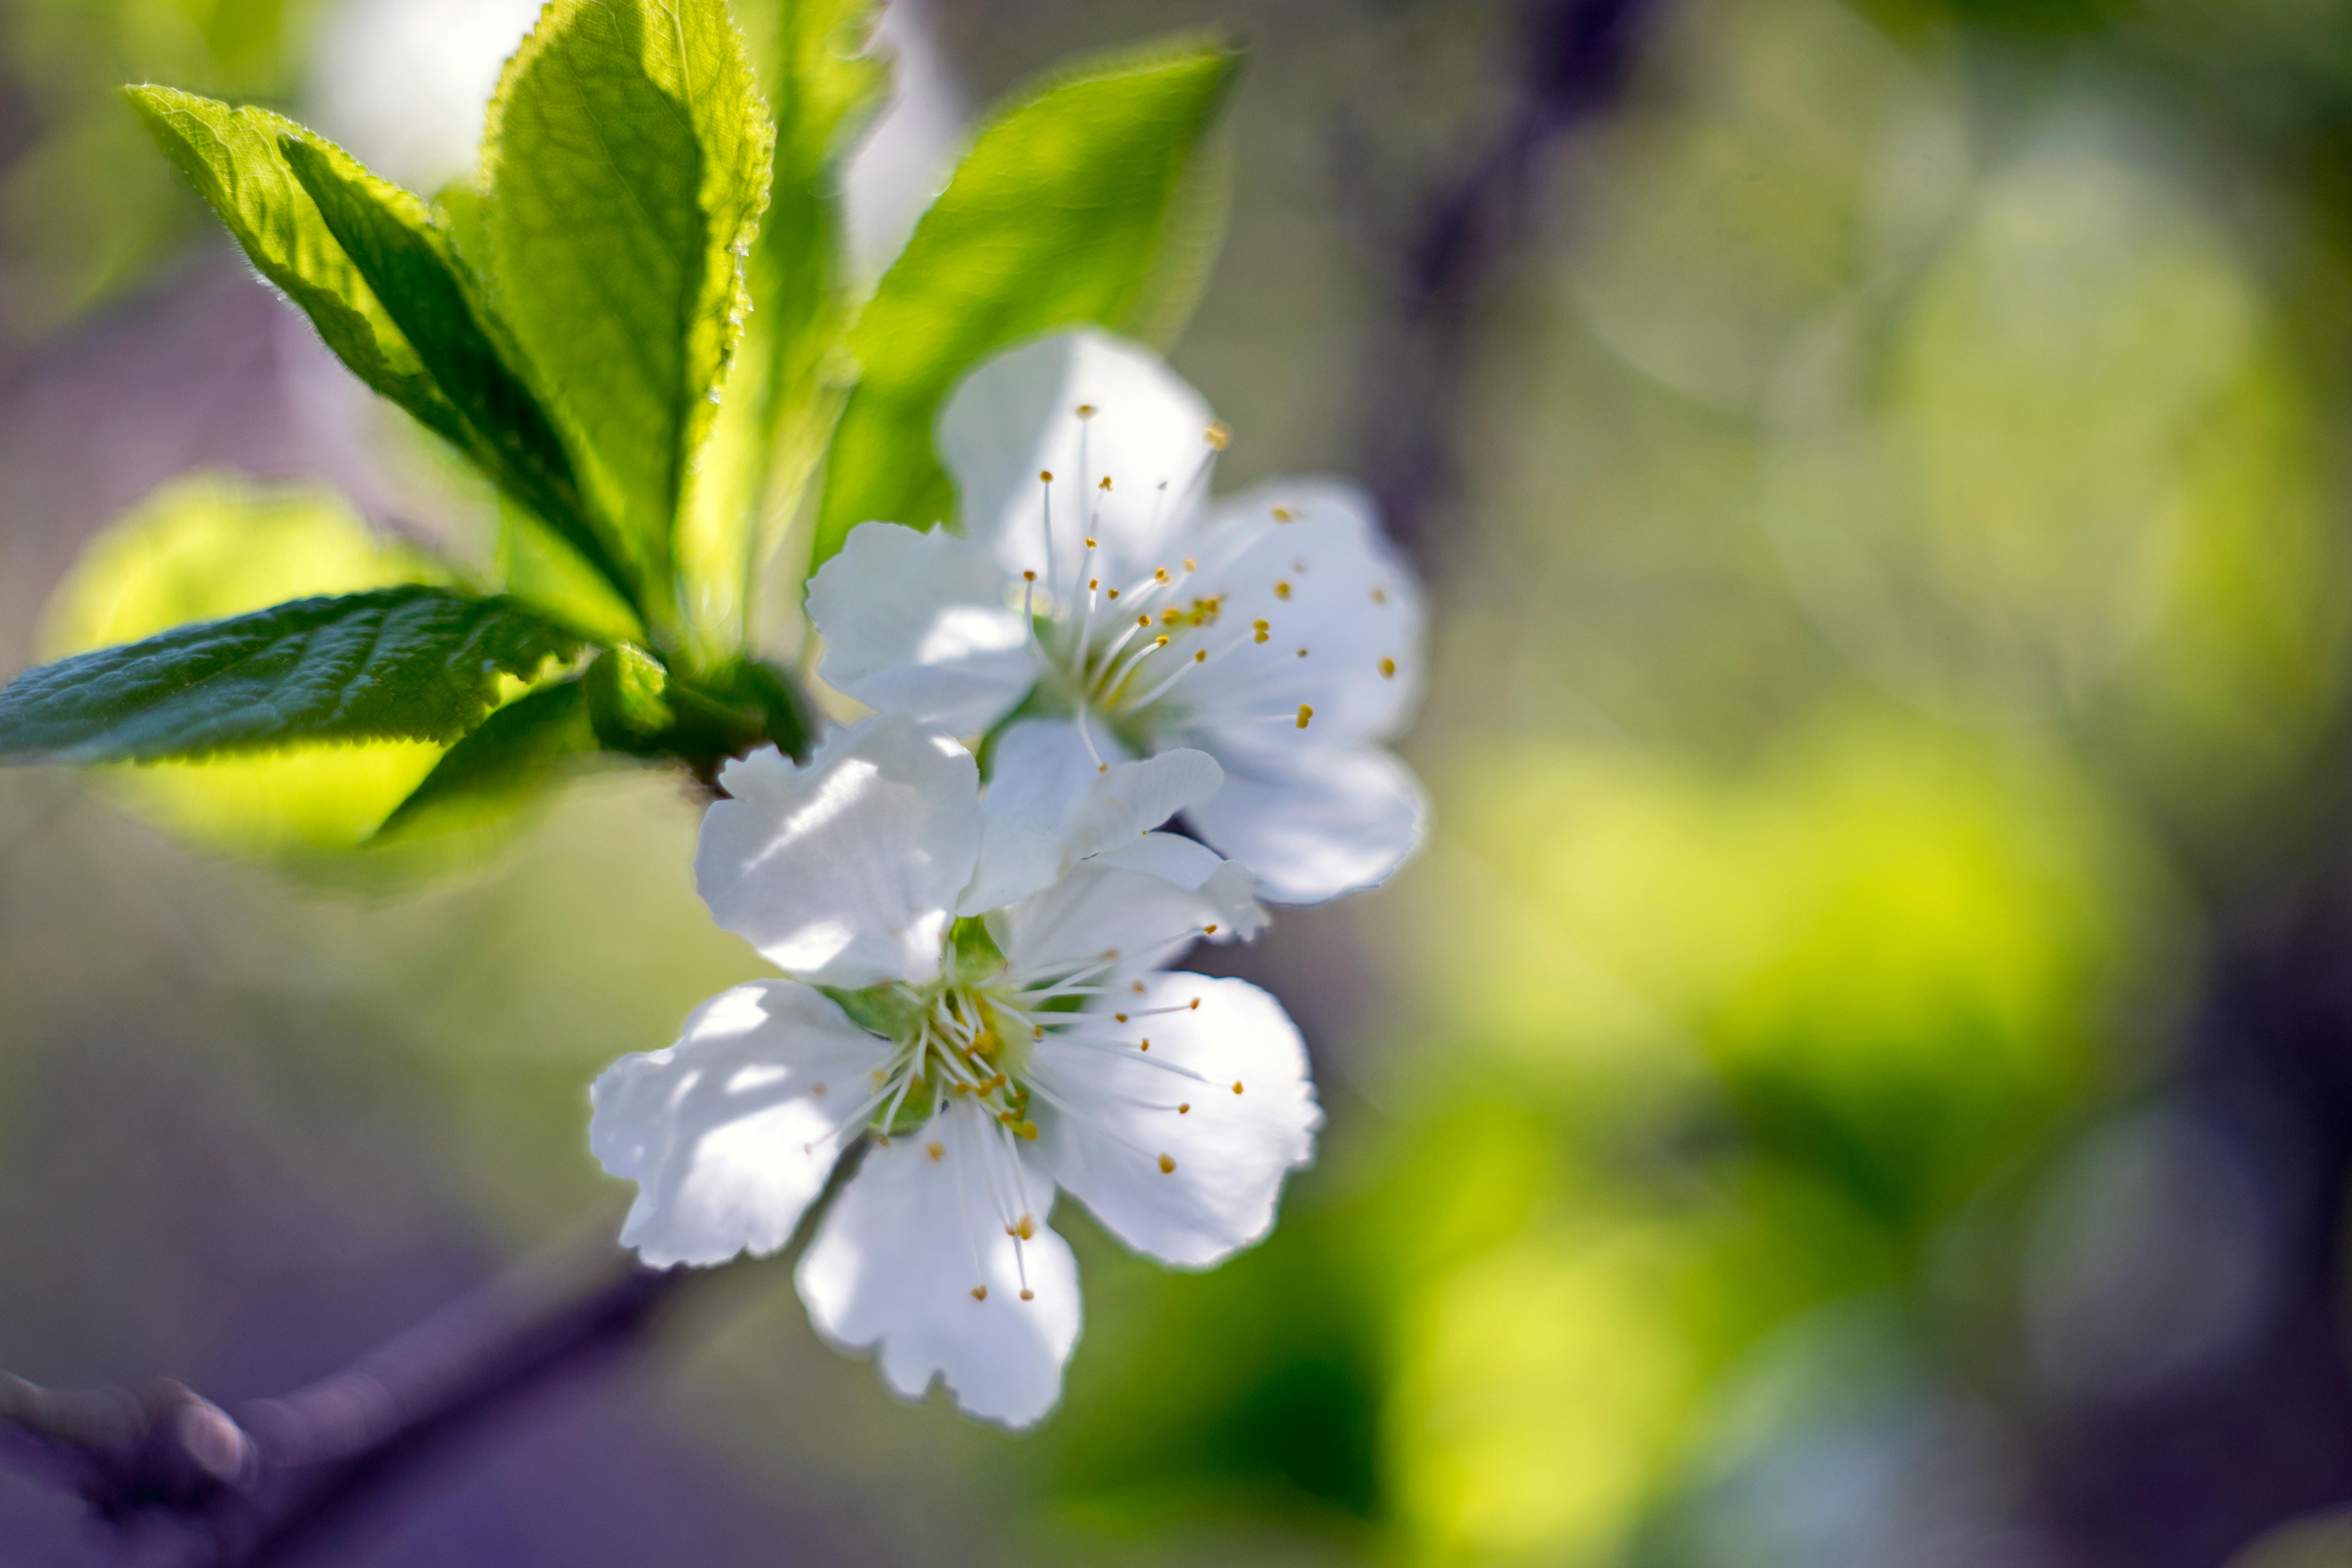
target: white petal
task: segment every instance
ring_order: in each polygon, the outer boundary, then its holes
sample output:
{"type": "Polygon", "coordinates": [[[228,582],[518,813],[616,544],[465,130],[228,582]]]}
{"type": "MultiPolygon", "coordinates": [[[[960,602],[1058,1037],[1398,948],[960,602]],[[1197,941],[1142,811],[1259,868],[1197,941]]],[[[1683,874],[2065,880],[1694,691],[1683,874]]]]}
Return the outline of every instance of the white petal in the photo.
{"type": "Polygon", "coordinates": [[[733,987],[698,1009],[670,1048],[622,1058],[592,1087],[591,1149],[608,1172],[640,1186],[619,1238],[650,1267],[722,1262],[743,1251],[765,1255],[783,1246],[808,1204],[820,1193],[842,1145],[831,1136],[837,1118],[851,1113],[870,1092],[870,1073],[887,1067],[892,1047],[850,1022],[832,1001],[807,987],[784,980],[733,987]]]}
{"type": "Polygon", "coordinates": [[[976,764],[964,748],[895,718],[877,717],[833,734],[800,769],[770,747],[724,767],[719,783],[732,798],[716,803],[706,815],[696,860],[698,887],[719,924],[743,937],[777,966],[811,983],[856,988],[898,978],[920,983],[936,975],[955,897],[970,879],[982,832],[976,764]]]}
{"type": "Polygon", "coordinates": [[[1115,960],[1117,976],[1136,973],[1170,963],[1205,933],[1221,942],[1253,935],[1264,923],[1263,912],[1249,895],[1255,880],[1241,867],[1224,865],[1195,889],[1187,889],[1154,874],[1104,864],[1117,855],[1085,863],[1045,890],[990,916],[991,930],[1018,979],[1115,960]]]}
{"type": "Polygon", "coordinates": [[[1143,994],[1112,1005],[1129,1015],[1125,1025],[1104,1014],[1090,1014],[1086,1032],[1121,1042],[1109,1047],[1049,1037],[1035,1047],[1037,1082],[1060,1103],[1045,1118],[1041,1140],[1057,1181],[1128,1246],[1171,1267],[1204,1268],[1265,1237],[1286,1173],[1310,1162],[1320,1117],[1300,1037],[1275,998],[1244,981],[1163,973],[1147,979],[1143,994]],[[1172,1007],[1179,1011],[1140,1017],[1144,1009],[1172,1007]]]}
{"type": "Polygon", "coordinates": [[[1081,1307],[1075,1260],[1064,1240],[1045,1226],[1055,1192],[1031,1144],[1018,1153],[986,1115],[962,1100],[935,1118],[924,1130],[874,1147],[826,1216],[795,1273],[799,1291],[819,1332],[841,1349],[877,1347],[885,1382],[904,1398],[919,1398],[940,1375],[966,1413],[1018,1428],[1045,1415],[1060,1396],[1061,1372],[1080,1331],[1081,1307]],[[1006,1227],[1029,1215],[1035,1235],[1018,1243],[1006,1227]]]}
{"type": "Polygon", "coordinates": [[[842,549],[814,574],[808,595],[809,616],[826,640],[821,673],[832,686],[877,710],[957,734],[971,734],[989,728],[1018,703],[1038,677],[1033,645],[1007,574],[986,550],[940,531],[925,533],[892,523],[868,522],[853,529],[842,549]]]}
{"type": "Polygon", "coordinates": [[[1214,794],[1223,773],[1206,752],[1173,750],[1140,763],[1096,763],[1071,722],[1034,719],[1013,725],[999,738],[992,760],[992,779],[982,800],[984,829],[977,872],[959,906],[959,913],[985,913],[1035,893],[1087,858],[1110,849],[1127,847],[1153,827],[1214,794]]]}
{"type": "Polygon", "coordinates": [[[979,366],[956,390],[942,410],[935,434],[943,464],[958,483],[961,531],[1014,571],[1048,569],[1042,519],[1049,487],[1055,535],[1053,566],[1065,588],[1073,581],[1087,533],[1098,537],[1113,584],[1160,564],[1171,532],[1199,502],[1204,466],[1213,454],[1207,433],[1213,418],[1205,401],[1148,349],[1090,328],[1034,340],[979,366]],[[1083,405],[1096,411],[1084,420],[1076,413],[1083,405]],[[1041,471],[1055,475],[1050,487],[1040,482],[1041,471]]]}
{"type": "Polygon", "coordinates": [[[1416,573],[1379,532],[1371,502],[1352,488],[1330,479],[1273,482],[1223,503],[1197,553],[1210,563],[1191,592],[1224,595],[1218,624],[1239,632],[1264,619],[1269,640],[1243,643],[1186,679],[1180,702],[1202,727],[1239,724],[1267,739],[1305,743],[1386,739],[1402,728],[1420,700],[1425,611],[1416,573]],[[1294,717],[1302,703],[1314,710],[1307,729],[1297,731],[1294,717]],[[1292,521],[1274,522],[1277,509],[1292,521]]]}
{"type": "Polygon", "coordinates": [[[1398,868],[1419,844],[1425,806],[1412,773],[1392,754],[1377,746],[1319,745],[1296,751],[1227,735],[1215,742],[1227,776],[1217,795],[1187,813],[1187,819],[1213,847],[1258,873],[1263,897],[1278,903],[1309,904],[1379,885],[1398,868]]]}

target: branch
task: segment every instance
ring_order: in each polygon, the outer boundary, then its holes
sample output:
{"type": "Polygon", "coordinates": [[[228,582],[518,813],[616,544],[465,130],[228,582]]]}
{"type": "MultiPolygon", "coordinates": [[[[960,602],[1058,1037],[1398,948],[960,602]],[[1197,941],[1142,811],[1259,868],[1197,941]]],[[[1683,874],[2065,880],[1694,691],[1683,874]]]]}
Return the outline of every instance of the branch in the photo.
{"type": "MultiPolygon", "coordinates": [[[[719,1269],[653,1270],[603,1256],[584,1271],[519,1270],[474,1292],[329,1377],[293,1393],[244,1405],[236,1417],[180,1383],[161,1380],[143,1396],[115,1389],[56,1392],[0,1373],[0,1454],[82,1498],[98,1518],[120,1528],[152,1521],[176,1534],[188,1563],[208,1568],[264,1568],[297,1560],[403,1480],[494,1420],[542,1391],[603,1372],[645,1347],[675,1302],[719,1269]]],[[[795,1258],[833,1198],[864,1159],[862,1137],[837,1162],[824,1192],[809,1206],[782,1256],[795,1258]]]]}
{"type": "Polygon", "coordinates": [[[1430,193],[1404,244],[1394,282],[1398,319],[1370,350],[1361,464],[1392,536],[1415,554],[1426,576],[1437,563],[1426,540],[1433,512],[1456,489],[1453,413],[1460,405],[1477,305],[1486,298],[1527,234],[1539,180],[1549,155],[1563,136],[1613,107],[1621,98],[1659,0],[1532,0],[1523,13],[1512,105],[1494,140],[1455,179],[1430,193]]]}

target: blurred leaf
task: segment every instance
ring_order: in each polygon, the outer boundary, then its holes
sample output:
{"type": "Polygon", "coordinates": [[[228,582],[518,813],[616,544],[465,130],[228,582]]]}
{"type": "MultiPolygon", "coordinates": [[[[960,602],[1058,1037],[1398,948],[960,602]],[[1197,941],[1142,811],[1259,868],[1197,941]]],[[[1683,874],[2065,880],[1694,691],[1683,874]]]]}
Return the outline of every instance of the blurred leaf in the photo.
{"type": "Polygon", "coordinates": [[[446,752],[423,784],[388,816],[370,842],[382,845],[509,819],[543,795],[568,767],[602,750],[589,717],[583,683],[569,679],[527,694],[497,711],[446,752]]]}
{"type": "MultiPolygon", "coordinates": [[[[199,474],[165,485],[91,542],[49,602],[42,627],[42,653],[52,658],[135,641],[190,622],[217,620],[305,595],[346,594],[404,584],[446,582],[447,569],[419,551],[374,532],[332,493],[303,487],[260,487],[229,477],[199,474]]],[[[179,835],[205,845],[315,866],[311,855],[358,847],[435,766],[445,747],[430,741],[394,741],[106,767],[99,771],[112,795],[179,835]]]]}
{"type": "Polygon", "coordinates": [[[195,756],[227,751],[269,750],[309,742],[390,739],[451,741],[478,724],[497,700],[499,674],[526,679],[578,649],[574,638],[502,599],[468,598],[434,586],[406,585],[345,596],[299,600],[231,619],[177,628],[131,645],[95,651],[25,671],[0,692],[0,760],[82,763],[195,756]]]}
{"type": "Polygon", "coordinates": [[[461,450],[473,450],[472,432],[457,407],[435,383],[424,362],[338,242],[280,154],[283,139],[315,140],[303,127],[263,109],[237,108],[169,88],[143,85],[125,91],[162,148],[216,212],[257,268],[307,313],[328,345],[362,380],[461,450]]]}
{"type": "Polygon", "coordinates": [[[656,637],[670,631],[674,534],[691,466],[709,432],[745,309],[740,263],[765,200],[772,142],[741,42],[721,0],[556,0],[509,64],[490,111],[484,157],[488,266],[498,306],[609,492],[609,510],[622,520],[624,549],[656,637]]]}
{"type": "Polygon", "coordinates": [[[1480,784],[1454,796],[1479,803],[1459,829],[1497,881],[1525,898],[1457,906],[1481,912],[1434,940],[1465,962],[1453,984],[1531,987],[1534,971],[1489,969],[1475,957],[1491,926],[1540,920],[1538,944],[1495,940],[1498,950],[1567,970],[1591,965],[1641,998],[1706,1055],[1759,1145],[1815,1172],[1888,1225],[1913,1227],[2049,1125],[2095,1068],[2098,1000],[2158,949],[2164,889],[2125,832],[2067,773],[2038,759],[1989,757],[1960,737],[1916,723],[1832,721],[1756,770],[1718,777],[1602,747],[1478,758],[1464,766],[1480,784]]]}
{"type": "Polygon", "coordinates": [[[1067,75],[1001,112],[987,126],[860,316],[852,341],[864,372],[834,435],[811,567],[829,558],[857,522],[879,519],[926,526],[950,514],[953,496],[946,475],[927,457],[934,412],[953,384],[983,358],[1015,341],[1076,321],[1094,321],[1119,330],[1167,327],[1166,295],[1152,289],[1199,263],[1162,269],[1189,182],[1200,171],[1205,140],[1238,68],[1238,55],[1222,47],[1162,46],[1067,75]]]}
{"type": "Polygon", "coordinates": [[[773,30],[759,47],[776,121],[775,179],[746,279],[754,309],[681,525],[678,552],[688,620],[708,650],[748,642],[755,587],[813,479],[851,379],[841,350],[849,318],[839,182],[842,163],[877,106],[887,78],[883,59],[866,51],[879,0],[780,0],[754,8],[773,30]]]}
{"type": "Polygon", "coordinates": [[[615,589],[626,594],[627,580],[586,512],[569,457],[538,401],[503,361],[467,293],[465,278],[450,241],[419,197],[369,173],[339,148],[314,138],[289,134],[279,141],[281,154],[351,260],[467,427],[467,449],[499,484],[525,504],[615,589]]]}

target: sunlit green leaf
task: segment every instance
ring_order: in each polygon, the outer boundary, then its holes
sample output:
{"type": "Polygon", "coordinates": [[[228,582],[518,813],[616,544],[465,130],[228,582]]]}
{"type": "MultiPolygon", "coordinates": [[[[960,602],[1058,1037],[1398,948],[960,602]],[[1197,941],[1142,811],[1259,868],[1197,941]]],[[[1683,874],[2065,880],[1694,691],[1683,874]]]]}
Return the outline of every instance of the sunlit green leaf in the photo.
{"type": "Polygon", "coordinates": [[[450,742],[480,722],[498,700],[500,675],[527,679],[577,649],[572,637],[502,599],[477,599],[425,585],[408,585],[349,595],[299,600],[231,619],[176,628],[131,645],[101,649],[26,671],[0,692],[0,760],[80,762],[149,759],[279,748],[297,742],[396,739],[450,742]]]}
{"type": "Polygon", "coordinates": [[[451,241],[420,197],[372,174],[340,149],[315,139],[289,135],[281,139],[282,156],[332,234],[468,428],[467,449],[503,487],[526,505],[607,581],[625,590],[627,580],[587,515],[570,458],[540,404],[500,355],[467,292],[451,241]]]}
{"type": "Polygon", "coordinates": [[[924,527],[949,515],[953,499],[947,479],[929,457],[931,419],[952,384],[986,355],[1023,338],[1080,321],[1127,330],[1168,331],[1170,289],[1200,274],[1199,179],[1209,167],[1203,143],[1239,64],[1232,50],[1194,45],[1134,55],[1052,84],[1001,113],[986,128],[859,319],[852,342],[864,374],[845,411],[832,446],[812,564],[826,560],[857,522],[879,518],[924,527]],[[1185,256],[1171,258],[1168,245],[1181,237],[1185,256]]]}
{"type": "Polygon", "coordinates": [[[315,140],[301,126],[263,109],[237,108],[170,88],[145,86],[127,89],[127,96],[163,149],[213,207],[257,269],[307,313],[330,348],[365,383],[462,450],[471,446],[471,433],[455,404],[438,388],[419,354],[344,251],[280,154],[281,139],[315,140]]]}
{"type": "Polygon", "coordinates": [[[849,364],[840,352],[850,317],[839,184],[842,162],[879,102],[887,74],[882,58],[864,51],[880,6],[876,0],[782,0],[751,9],[764,25],[753,35],[776,120],[776,173],[747,278],[755,308],[709,444],[698,468],[677,548],[688,621],[710,655],[744,645],[750,636],[753,588],[801,503],[847,391],[849,364]]]}
{"type": "MultiPolygon", "coordinates": [[[[491,109],[484,156],[488,269],[496,301],[581,449],[592,455],[605,506],[621,520],[628,563],[649,600],[665,596],[670,580],[673,532],[692,463],[715,416],[715,399],[742,328],[741,258],[765,200],[773,134],[760,107],[741,39],[719,0],[555,0],[509,64],[491,109]]],[[[675,610],[667,601],[647,606],[658,637],[675,610]]]]}

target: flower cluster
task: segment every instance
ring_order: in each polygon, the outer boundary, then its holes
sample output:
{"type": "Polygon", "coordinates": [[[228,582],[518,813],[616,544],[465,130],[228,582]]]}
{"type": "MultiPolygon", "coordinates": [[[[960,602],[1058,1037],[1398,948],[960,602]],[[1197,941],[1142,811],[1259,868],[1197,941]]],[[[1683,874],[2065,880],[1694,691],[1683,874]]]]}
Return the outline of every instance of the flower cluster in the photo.
{"type": "Polygon", "coordinates": [[[709,1264],[783,1247],[850,1142],[870,1145],[800,1259],[795,1283],[821,1334],[845,1349],[876,1348],[885,1380],[910,1398],[941,1376],[967,1413],[1019,1427],[1051,1409],[1081,1321],[1074,1258],[1049,1223],[1057,1191],[1069,1193],[1122,1243],[1172,1268],[1205,1268],[1268,1233],[1286,1174],[1310,1160],[1320,1116],[1301,1038],[1276,1000],[1247,983],[1169,970],[1195,943],[1252,938],[1267,920],[1258,900],[1307,904],[1380,883],[1418,842],[1423,805],[1412,775],[1382,745],[1412,711],[1423,624],[1418,582],[1379,536],[1362,498],[1334,481],[1284,482],[1213,504],[1208,488],[1225,435],[1197,395],[1145,350],[1089,331],[1036,341],[976,370],[941,412],[937,441],[960,492],[961,534],[866,522],[814,578],[809,599],[829,682],[877,711],[831,736],[799,767],[770,748],[727,765],[700,837],[697,883],[717,919],[789,977],[739,985],[700,1007],[673,1047],[620,1060],[594,1085],[592,1147],[607,1170],[640,1186],[621,1237],[650,1265],[709,1264]]]}

